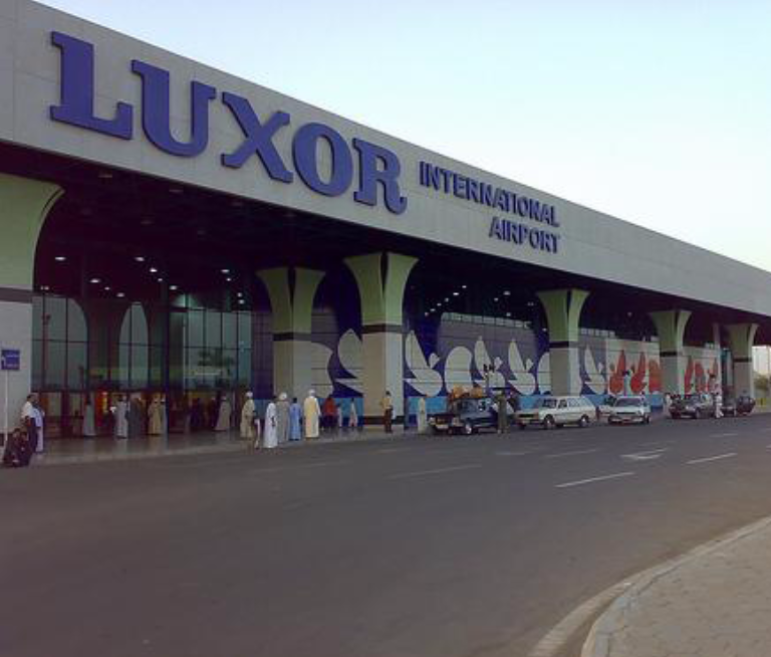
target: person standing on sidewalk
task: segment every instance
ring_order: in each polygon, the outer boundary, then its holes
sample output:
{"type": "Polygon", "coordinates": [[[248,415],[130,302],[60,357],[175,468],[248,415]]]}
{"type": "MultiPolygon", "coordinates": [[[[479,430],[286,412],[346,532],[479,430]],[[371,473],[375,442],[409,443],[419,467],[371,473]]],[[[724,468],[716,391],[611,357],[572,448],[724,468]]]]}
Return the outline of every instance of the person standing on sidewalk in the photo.
{"type": "Polygon", "coordinates": [[[393,400],[390,391],[387,390],[381,402],[381,407],[383,411],[383,417],[385,432],[390,434],[392,433],[393,411],[393,400]]]}
{"type": "Polygon", "coordinates": [[[350,403],[349,428],[358,431],[359,427],[359,421],[358,414],[356,406],[355,399],[351,398],[350,403]]]}
{"type": "Polygon", "coordinates": [[[305,427],[305,437],[308,439],[315,439],[319,437],[319,417],[321,413],[319,403],[315,395],[315,391],[311,389],[303,404],[303,414],[305,427]]]}
{"type": "Polygon", "coordinates": [[[25,403],[22,405],[21,416],[21,422],[23,427],[26,432],[28,442],[33,454],[37,449],[38,440],[37,427],[35,420],[34,408],[36,401],[36,397],[33,393],[27,396],[25,403]]]}
{"type": "Polygon", "coordinates": [[[255,426],[254,422],[255,416],[255,405],[252,392],[246,392],[246,400],[241,410],[240,431],[240,437],[250,442],[253,442],[255,438],[255,426]]]}
{"type": "Polygon", "coordinates": [[[302,437],[302,410],[298,402],[297,397],[293,397],[292,403],[289,410],[290,420],[290,430],[289,441],[299,441],[302,437]]]}
{"type": "Polygon", "coordinates": [[[277,408],[275,401],[271,400],[267,407],[265,417],[264,430],[263,447],[270,450],[278,446],[277,408]]]}
{"type": "Polygon", "coordinates": [[[35,397],[33,411],[33,416],[36,428],[37,438],[37,444],[35,450],[38,454],[44,452],[44,418],[45,414],[40,405],[39,400],[35,397]]]}
{"type": "Polygon", "coordinates": [[[290,406],[286,392],[281,392],[276,404],[277,430],[277,443],[281,444],[289,441],[290,427],[290,406]]]}
{"type": "Polygon", "coordinates": [[[508,403],[504,391],[502,390],[496,395],[495,405],[497,416],[497,431],[500,435],[506,433],[508,429],[508,403]]]}

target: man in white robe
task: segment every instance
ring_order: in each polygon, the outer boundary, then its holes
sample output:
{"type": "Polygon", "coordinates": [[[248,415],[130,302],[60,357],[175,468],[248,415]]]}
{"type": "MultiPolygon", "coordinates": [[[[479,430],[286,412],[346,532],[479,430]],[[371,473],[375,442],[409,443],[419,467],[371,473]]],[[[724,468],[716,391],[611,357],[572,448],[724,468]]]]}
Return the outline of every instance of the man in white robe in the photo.
{"type": "Polygon", "coordinates": [[[128,438],[128,421],[127,417],[128,411],[128,404],[123,395],[120,395],[114,408],[115,422],[115,436],[118,438],[128,438]]]}
{"type": "Polygon", "coordinates": [[[215,431],[219,432],[228,431],[231,429],[231,422],[232,408],[229,400],[226,394],[221,400],[218,411],[218,418],[215,427],[215,431]]]}
{"type": "Polygon", "coordinates": [[[33,410],[33,416],[37,432],[37,440],[36,453],[42,453],[44,450],[44,420],[45,414],[36,398],[33,410]]]}
{"type": "Polygon", "coordinates": [[[272,399],[266,409],[264,430],[263,447],[267,449],[271,449],[276,448],[278,444],[277,421],[277,409],[276,404],[272,399]]]}
{"type": "Polygon", "coordinates": [[[254,422],[255,416],[255,405],[252,392],[246,392],[246,400],[241,410],[240,433],[240,437],[247,440],[254,441],[255,437],[255,426],[254,422]]]}
{"type": "Polygon", "coordinates": [[[319,438],[319,418],[321,413],[319,403],[314,390],[310,390],[303,404],[303,411],[305,430],[305,437],[310,439],[319,438]]]}
{"type": "Polygon", "coordinates": [[[360,429],[359,428],[359,421],[357,409],[355,399],[351,399],[350,404],[349,428],[356,430],[360,429]]]}

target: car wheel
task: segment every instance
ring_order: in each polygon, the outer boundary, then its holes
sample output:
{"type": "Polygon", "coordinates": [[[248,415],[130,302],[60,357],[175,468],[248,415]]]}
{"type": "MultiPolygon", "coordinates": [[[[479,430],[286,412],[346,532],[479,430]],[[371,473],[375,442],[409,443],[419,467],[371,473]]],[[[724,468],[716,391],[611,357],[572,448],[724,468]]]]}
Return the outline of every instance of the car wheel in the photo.
{"type": "Polygon", "coordinates": [[[581,428],[585,428],[589,426],[590,421],[588,417],[586,416],[582,416],[579,421],[578,426],[581,428]]]}
{"type": "Polygon", "coordinates": [[[543,420],[543,425],[544,429],[549,430],[553,429],[556,425],[553,417],[552,416],[548,416],[543,420]]]}
{"type": "Polygon", "coordinates": [[[472,424],[468,422],[463,425],[463,427],[462,431],[465,436],[470,436],[474,433],[474,429],[472,424]]]}
{"type": "Polygon", "coordinates": [[[645,416],[643,419],[643,424],[650,424],[651,420],[651,417],[649,416],[645,416]]]}

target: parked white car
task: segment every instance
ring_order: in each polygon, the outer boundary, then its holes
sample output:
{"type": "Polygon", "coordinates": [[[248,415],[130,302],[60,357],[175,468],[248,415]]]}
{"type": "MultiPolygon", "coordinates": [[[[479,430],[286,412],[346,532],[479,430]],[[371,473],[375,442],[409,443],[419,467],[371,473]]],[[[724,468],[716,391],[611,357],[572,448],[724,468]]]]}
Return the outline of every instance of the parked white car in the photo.
{"type": "Polygon", "coordinates": [[[621,396],[616,399],[608,414],[608,424],[622,424],[637,423],[646,424],[650,423],[651,417],[651,408],[647,400],[644,396],[621,396]]]}
{"type": "Polygon", "coordinates": [[[587,398],[579,396],[549,396],[538,399],[533,407],[516,413],[515,420],[521,431],[532,425],[537,425],[547,429],[572,424],[582,427],[588,426],[596,415],[596,408],[587,398]]]}

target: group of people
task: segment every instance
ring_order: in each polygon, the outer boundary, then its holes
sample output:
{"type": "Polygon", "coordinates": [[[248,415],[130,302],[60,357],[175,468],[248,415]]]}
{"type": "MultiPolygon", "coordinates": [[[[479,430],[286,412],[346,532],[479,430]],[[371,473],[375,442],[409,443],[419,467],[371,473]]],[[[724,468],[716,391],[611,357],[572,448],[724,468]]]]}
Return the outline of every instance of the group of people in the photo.
{"type": "Polygon", "coordinates": [[[15,428],[7,438],[3,447],[2,464],[6,467],[26,467],[30,465],[34,454],[44,452],[44,422],[45,414],[36,395],[30,394],[26,399],[21,411],[21,427],[15,428]]]}
{"type": "MultiPolygon", "coordinates": [[[[321,431],[333,431],[337,428],[344,428],[344,416],[342,406],[336,403],[331,394],[321,405],[314,390],[310,390],[301,405],[296,396],[290,401],[287,393],[282,392],[268,403],[263,420],[259,416],[252,392],[246,393],[246,401],[241,409],[240,428],[240,436],[256,448],[272,449],[283,443],[319,438],[321,431]]],[[[358,428],[359,423],[355,403],[351,401],[349,409],[349,428],[358,428]]]]}

